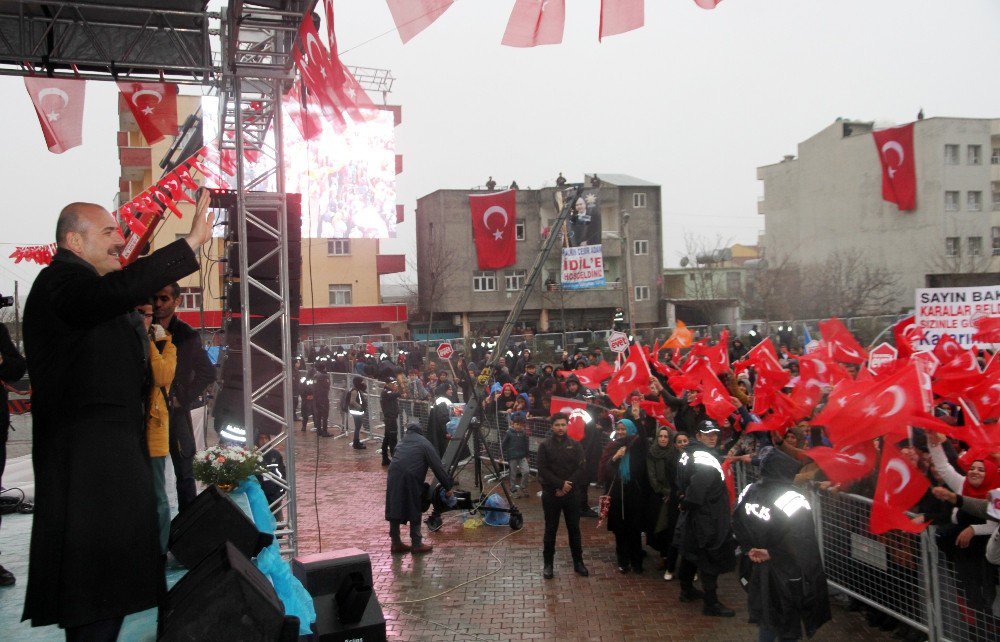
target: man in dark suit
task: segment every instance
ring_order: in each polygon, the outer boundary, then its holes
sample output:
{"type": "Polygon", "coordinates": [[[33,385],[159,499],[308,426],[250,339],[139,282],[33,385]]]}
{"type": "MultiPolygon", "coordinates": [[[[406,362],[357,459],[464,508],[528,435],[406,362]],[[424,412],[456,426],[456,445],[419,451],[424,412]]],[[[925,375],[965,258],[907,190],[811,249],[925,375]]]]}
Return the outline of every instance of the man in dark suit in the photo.
{"type": "MultiPolygon", "coordinates": [[[[8,396],[7,389],[1,384],[8,383],[12,384],[21,379],[25,372],[25,360],[12,341],[6,327],[0,323],[0,482],[2,480],[6,459],[6,446],[10,422],[10,415],[8,407],[8,396]]],[[[15,576],[0,565],[0,586],[9,586],[15,583],[15,576]]]]}
{"type": "Polygon", "coordinates": [[[36,503],[30,548],[28,584],[23,617],[36,626],[56,624],[66,629],[67,640],[115,640],[125,615],[155,607],[165,588],[152,474],[146,443],[143,409],[148,343],[142,322],[134,307],[163,286],[199,269],[195,250],[211,239],[211,216],[206,216],[209,200],[207,192],[201,195],[189,235],[122,269],[118,257],[125,244],[114,217],[100,205],[73,202],[61,211],[56,228],[57,254],[35,280],[24,309],[24,339],[28,370],[32,383],[33,459],[36,487],[36,503]]]}
{"type": "Polygon", "coordinates": [[[199,401],[199,397],[216,378],[216,373],[202,345],[199,333],[188,324],[177,317],[175,312],[180,302],[180,288],[178,283],[174,282],[158,291],[154,297],[154,317],[157,323],[169,333],[177,350],[177,361],[174,379],[169,392],[169,444],[171,461],[175,475],[178,504],[178,509],[182,511],[193,502],[196,496],[196,489],[193,471],[193,459],[196,448],[190,412],[199,401]]]}

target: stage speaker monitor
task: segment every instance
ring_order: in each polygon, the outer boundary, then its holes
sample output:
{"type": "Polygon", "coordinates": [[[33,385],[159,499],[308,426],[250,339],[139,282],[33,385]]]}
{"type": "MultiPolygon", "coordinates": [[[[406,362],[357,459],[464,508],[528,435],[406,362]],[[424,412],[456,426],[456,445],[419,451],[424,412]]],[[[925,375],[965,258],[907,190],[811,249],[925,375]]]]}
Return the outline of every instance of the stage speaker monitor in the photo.
{"type": "Polygon", "coordinates": [[[372,589],[372,575],[370,559],[367,553],[355,548],[340,550],[294,558],[291,563],[293,575],[299,579],[313,598],[317,619],[314,625],[314,639],[325,642],[344,642],[352,640],[367,642],[384,642],[386,638],[385,620],[376,595],[372,589]]]}
{"type": "Polygon", "coordinates": [[[246,556],[252,558],[273,541],[273,536],[259,531],[250,517],[229,497],[213,485],[209,487],[197,496],[193,503],[176,516],[170,524],[168,548],[180,563],[190,569],[228,540],[246,556]]]}
{"type": "Polygon", "coordinates": [[[160,612],[160,631],[157,639],[164,642],[210,639],[214,642],[273,642],[277,640],[297,640],[298,618],[286,618],[283,606],[270,582],[239,549],[230,542],[224,542],[205,557],[181,579],[167,594],[160,612]]]}

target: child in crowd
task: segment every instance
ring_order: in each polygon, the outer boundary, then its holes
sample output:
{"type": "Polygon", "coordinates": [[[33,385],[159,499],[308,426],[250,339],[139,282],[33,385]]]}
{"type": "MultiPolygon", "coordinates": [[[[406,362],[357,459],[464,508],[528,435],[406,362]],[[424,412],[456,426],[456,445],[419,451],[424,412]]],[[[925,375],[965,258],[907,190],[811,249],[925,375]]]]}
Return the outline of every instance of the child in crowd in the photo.
{"type": "Polygon", "coordinates": [[[529,465],[527,458],[528,452],[528,437],[526,431],[527,414],[521,410],[510,413],[509,420],[510,427],[505,434],[501,443],[502,454],[509,464],[509,480],[512,496],[516,497],[520,496],[528,497],[529,465]]]}

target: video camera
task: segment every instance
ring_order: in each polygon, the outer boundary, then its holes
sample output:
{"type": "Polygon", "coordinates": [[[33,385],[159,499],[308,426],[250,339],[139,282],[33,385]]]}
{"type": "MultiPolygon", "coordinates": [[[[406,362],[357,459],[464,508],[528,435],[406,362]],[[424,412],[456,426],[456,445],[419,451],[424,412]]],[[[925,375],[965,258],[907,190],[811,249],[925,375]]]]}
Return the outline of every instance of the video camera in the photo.
{"type": "Polygon", "coordinates": [[[14,305],[14,296],[0,296],[0,309],[6,307],[10,307],[14,305]]]}

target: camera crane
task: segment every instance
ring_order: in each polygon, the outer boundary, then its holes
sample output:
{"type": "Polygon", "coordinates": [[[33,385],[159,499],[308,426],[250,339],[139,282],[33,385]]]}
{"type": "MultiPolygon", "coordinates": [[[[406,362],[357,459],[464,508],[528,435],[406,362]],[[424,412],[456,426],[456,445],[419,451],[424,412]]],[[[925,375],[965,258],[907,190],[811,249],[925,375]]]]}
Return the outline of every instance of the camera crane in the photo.
{"type": "MultiPolygon", "coordinates": [[[[523,288],[507,316],[497,340],[497,349],[483,368],[472,390],[471,399],[467,400],[464,412],[442,459],[445,468],[450,476],[454,477],[469,441],[473,439],[472,455],[476,462],[476,482],[482,495],[482,471],[479,459],[479,450],[484,442],[482,431],[483,402],[487,385],[493,374],[513,329],[541,276],[544,265],[558,239],[562,238],[560,231],[570,216],[574,204],[585,188],[583,183],[569,183],[556,192],[557,200],[565,191],[574,190],[573,195],[561,203],[560,213],[534,262],[523,288]]],[[[476,508],[468,493],[457,493],[458,503],[450,508],[440,499],[439,486],[435,485],[432,489],[431,503],[435,509],[426,521],[432,532],[441,526],[440,513],[456,509],[471,509],[476,508]]],[[[523,524],[523,518],[513,501],[506,482],[502,480],[500,484],[510,509],[489,509],[499,512],[509,512],[511,529],[518,530],[523,524]]],[[[487,452],[493,474],[499,478],[501,471],[498,462],[487,452]]]]}

